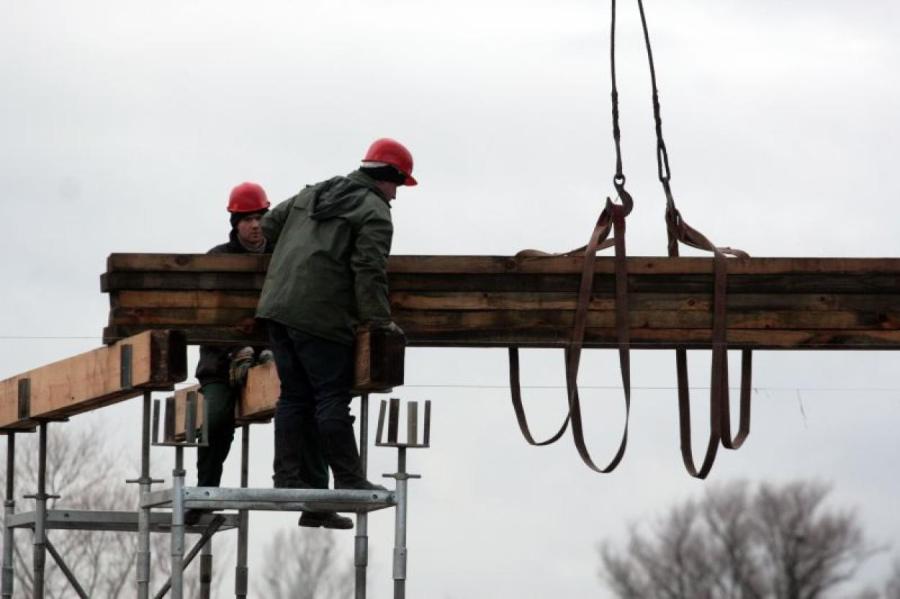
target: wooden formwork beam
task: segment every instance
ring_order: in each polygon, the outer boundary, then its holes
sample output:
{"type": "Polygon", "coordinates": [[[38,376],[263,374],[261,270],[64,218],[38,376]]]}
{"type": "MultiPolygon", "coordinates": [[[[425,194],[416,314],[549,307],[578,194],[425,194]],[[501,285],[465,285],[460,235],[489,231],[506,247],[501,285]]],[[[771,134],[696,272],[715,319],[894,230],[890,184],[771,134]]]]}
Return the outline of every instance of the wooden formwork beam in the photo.
{"type": "MultiPolygon", "coordinates": [[[[570,338],[582,268],[581,257],[395,256],[389,262],[390,299],[394,318],[405,331],[411,346],[485,347],[515,345],[542,347],[563,347],[570,338]]],[[[729,260],[727,336],[730,347],[762,349],[900,349],[900,258],[756,258],[744,261],[729,260]]],[[[264,280],[268,257],[237,255],[112,254],[101,282],[110,296],[110,319],[103,337],[110,342],[141,329],[168,327],[183,329],[190,343],[258,343],[267,341],[253,319],[256,300],[264,280]]],[[[632,345],[637,348],[710,347],[712,336],[713,262],[708,258],[637,257],[628,259],[629,316],[632,345]]],[[[615,328],[614,267],[612,258],[597,258],[585,339],[585,347],[614,347],[618,342],[615,328]]]]}
{"type": "Polygon", "coordinates": [[[63,418],[137,396],[148,390],[167,390],[186,378],[186,345],[184,335],[177,331],[154,330],[144,332],[122,340],[113,345],[92,350],[0,381],[0,428],[11,429],[30,428],[39,419],[63,418]]]}
{"type": "MultiPolygon", "coordinates": [[[[247,380],[238,403],[235,407],[236,423],[252,421],[268,421],[274,414],[275,408],[280,392],[280,383],[274,362],[253,366],[248,372],[247,380]]],[[[183,440],[185,436],[186,414],[189,393],[196,393],[197,401],[197,413],[195,419],[197,430],[202,427],[204,415],[203,398],[199,385],[192,385],[178,390],[173,394],[174,415],[172,421],[174,425],[173,432],[176,440],[183,440]]]]}

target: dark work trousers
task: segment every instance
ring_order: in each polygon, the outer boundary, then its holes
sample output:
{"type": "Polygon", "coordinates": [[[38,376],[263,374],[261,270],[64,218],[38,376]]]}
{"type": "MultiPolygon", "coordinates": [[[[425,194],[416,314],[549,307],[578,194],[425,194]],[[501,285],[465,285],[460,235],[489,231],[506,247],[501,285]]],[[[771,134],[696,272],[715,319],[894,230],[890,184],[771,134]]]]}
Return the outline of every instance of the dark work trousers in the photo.
{"type": "Polygon", "coordinates": [[[276,405],[275,418],[275,434],[274,483],[276,487],[306,486],[316,488],[328,488],[328,472],[324,445],[320,429],[338,423],[352,430],[353,418],[350,413],[350,408],[354,361],[353,347],[308,334],[274,322],[268,321],[270,342],[281,384],[281,395],[276,405]]]}
{"type": "Polygon", "coordinates": [[[207,447],[199,447],[197,453],[198,486],[219,487],[223,470],[223,465],[229,453],[234,436],[235,420],[235,407],[239,391],[224,383],[209,383],[201,387],[201,392],[208,408],[209,427],[209,438],[207,447]]]}

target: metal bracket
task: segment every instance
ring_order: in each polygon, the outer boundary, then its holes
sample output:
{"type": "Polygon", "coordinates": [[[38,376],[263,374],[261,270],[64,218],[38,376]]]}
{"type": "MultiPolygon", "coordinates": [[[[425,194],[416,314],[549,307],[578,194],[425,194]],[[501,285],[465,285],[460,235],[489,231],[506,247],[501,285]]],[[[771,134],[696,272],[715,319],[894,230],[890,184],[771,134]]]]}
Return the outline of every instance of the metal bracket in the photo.
{"type": "Polygon", "coordinates": [[[382,447],[411,448],[430,448],[431,400],[426,400],[424,404],[424,417],[422,429],[424,439],[419,443],[418,434],[418,402],[413,401],[407,402],[407,428],[406,441],[401,443],[398,439],[400,404],[400,398],[390,398],[389,403],[383,399],[380,403],[375,445],[382,447]],[[387,413],[387,440],[384,439],[384,428],[386,409],[387,413]]]}
{"type": "Polygon", "coordinates": [[[30,416],[31,383],[29,378],[23,378],[18,380],[18,411],[17,415],[19,420],[27,420],[30,416]]]}
{"type": "Polygon", "coordinates": [[[129,344],[124,344],[120,346],[120,385],[122,389],[131,389],[133,385],[132,366],[133,368],[133,347],[129,344]]]}

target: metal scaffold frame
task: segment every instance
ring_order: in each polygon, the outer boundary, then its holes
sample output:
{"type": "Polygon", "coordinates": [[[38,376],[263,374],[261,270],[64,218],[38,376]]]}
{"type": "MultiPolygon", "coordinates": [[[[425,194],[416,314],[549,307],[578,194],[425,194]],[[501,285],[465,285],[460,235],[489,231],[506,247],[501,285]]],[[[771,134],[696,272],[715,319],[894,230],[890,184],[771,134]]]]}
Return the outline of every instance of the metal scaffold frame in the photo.
{"type": "MultiPolygon", "coordinates": [[[[12,599],[14,587],[13,535],[16,529],[33,529],[33,598],[43,598],[47,552],[52,557],[78,597],[89,597],[46,534],[50,529],[135,532],[139,535],[136,570],[137,595],[139,599],[151,599],[151,565],[150,532],[171,534],[171,576],[152,597],[182,599],[184,589],[184,569],[200,554],[200,589],[202,599],[209,599],[212,579],[212,538],[216,533],[232,529],[238,530],[234,597],[245,599],[248,595],[249,512],[254,510],[281,511],[324,510],[354,512],[357,518],[354,542],[355,598],[366,598],[368,555],[368,511],[396,507],[393,564],[394,598],[405,598],[407,481],[418,476],[406,473],[406,448],[429,446],[430,402],[425,403],[424,443],[417,443],[417,403],[409,402],[408,413],[407,443],[397,441],[399,399],[390,400],[387,440],[382,439],[387,402],[381,401],[376,445],[398,448],[398,472],[385,475],[398,481],[396,491],[249,488],[249,443],[250,421],[241,421],[241,488],[185,487],[184,448],[205,445],[206,431],[198,439],[195,433],[197,399],[190,397],[186,416],[184,441],[158,441],[159,403],[153,408],[152,391],[144,391],[143,398],[140,477],[125,482],[138,485],[140,499],[137,511],[48,510],[47,501],[58,497],[46,493],[48,420],[36,421],[39,438],[37,492],[23,497],[35,499],[35,511],[15,513],[15,436],[24,429],[2,431],[7,434],[7,479],[4,509],[4,541],[0,590],[3,599],[12,599]],[[171,446],[175,451],[172,488],[153,491],[152,484],[165,482],[150,477],[150,450],[152,445],[171,446]],[[237,513],[212,513],[203,515],[195,526],[184,525],[184,511],[193,508],[216,510],[233,508],[237,513]],[[199,534],[201,538],[185,553],[185,535],[189,532],[199,534]],[[171,512],[160,512],[158,508],[169,508],[171,512]]],[[[367,471],[369,395],[362,394],[360,408],[360,454],[364,475],[367,471]]]]}

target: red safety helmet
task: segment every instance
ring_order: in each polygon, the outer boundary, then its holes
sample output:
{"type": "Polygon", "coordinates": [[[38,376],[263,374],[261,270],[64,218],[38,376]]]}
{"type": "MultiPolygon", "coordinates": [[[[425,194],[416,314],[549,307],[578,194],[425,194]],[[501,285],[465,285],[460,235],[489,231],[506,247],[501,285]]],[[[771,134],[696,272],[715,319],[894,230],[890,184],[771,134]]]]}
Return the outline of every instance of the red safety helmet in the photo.
{"type": "Polygon", "coordinates": [[[233,188],[230,195],[227,210],[232,213],[247,213],[258,212],[269,208],[270,203],[264,190],[260,185],[252,182],[244,182],[233,188]]]}
{"type": "Polygon", "coordinates": [[[401,172],[405,177],[403,184],[407,186],[412,186],[417,185],[416,179],[412,177],[413,165],[413,159],[411,154],[407,148],[400,143],[390,138],[381,138],[372,143],[363,159],[363,163],[382,163],[392,166],[401,172]]]}

